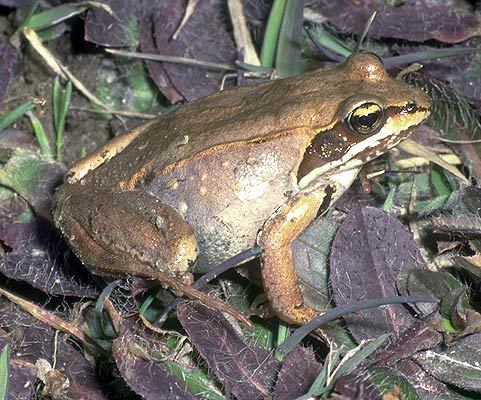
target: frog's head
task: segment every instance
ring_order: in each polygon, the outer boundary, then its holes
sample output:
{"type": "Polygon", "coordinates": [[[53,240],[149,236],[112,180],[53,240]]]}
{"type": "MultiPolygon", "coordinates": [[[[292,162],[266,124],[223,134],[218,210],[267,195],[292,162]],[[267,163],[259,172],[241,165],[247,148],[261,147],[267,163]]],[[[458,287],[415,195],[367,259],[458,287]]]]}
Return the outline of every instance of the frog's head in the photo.
{"type": "Polygon", "coordinates": [[[380,59],[372,53],[358,52],[350,56],[345,63],[335,69],[335,74],[340,81],[337,85],[336,93],[341,95],[337,101],[337,106],[330,123],[320,128],[307,149],[298,171],[299,187],[305,186],[320,176],[358,169],[363,164],[379,156],[397,144],[411,133],[412,128],[423,122],[430,114],[431,102],[428,96],[421,90],[391,77],[387,73],[380,59]]]}

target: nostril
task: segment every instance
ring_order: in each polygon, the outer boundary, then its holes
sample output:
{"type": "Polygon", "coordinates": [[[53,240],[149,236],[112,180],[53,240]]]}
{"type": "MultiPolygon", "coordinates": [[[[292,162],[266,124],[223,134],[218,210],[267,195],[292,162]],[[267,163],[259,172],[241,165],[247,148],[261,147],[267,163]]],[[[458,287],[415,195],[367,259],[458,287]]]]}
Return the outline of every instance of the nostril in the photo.
{"type": "Polygon", "coordinates": [[[412,113],[417,109],[417,105],[415,101],[411,101],[407,103],[405,107],[406,112],[411,113],[412,113]]]}

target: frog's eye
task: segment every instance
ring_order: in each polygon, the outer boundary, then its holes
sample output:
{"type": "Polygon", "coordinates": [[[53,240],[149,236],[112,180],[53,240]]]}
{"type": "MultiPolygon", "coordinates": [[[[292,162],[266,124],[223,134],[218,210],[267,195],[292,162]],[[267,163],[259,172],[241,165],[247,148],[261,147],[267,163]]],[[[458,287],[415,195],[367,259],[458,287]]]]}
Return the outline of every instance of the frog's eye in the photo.
{"type": "Polygon", "coordinates": [[[354,109],[347,117],[347,122],[351,130],[359,134],[365,135],[369,135],[377,132],[381,126],[384,120],[384,112],[381,106],[372,102],[367,102],[354,109]]]}

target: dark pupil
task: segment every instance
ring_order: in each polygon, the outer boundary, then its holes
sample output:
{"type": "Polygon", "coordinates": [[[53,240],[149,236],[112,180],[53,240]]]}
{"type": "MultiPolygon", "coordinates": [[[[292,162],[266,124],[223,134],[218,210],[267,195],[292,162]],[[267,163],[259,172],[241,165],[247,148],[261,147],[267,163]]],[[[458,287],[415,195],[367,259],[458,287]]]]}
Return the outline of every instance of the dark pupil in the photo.
{"type": "Polygon", "coordinates": [[[377,121],[379,117],[379,112],[375,112],[365,115],[359,116],[356,121],[359,126],[362,127],[367,128],[371,128],[377,121]]]}

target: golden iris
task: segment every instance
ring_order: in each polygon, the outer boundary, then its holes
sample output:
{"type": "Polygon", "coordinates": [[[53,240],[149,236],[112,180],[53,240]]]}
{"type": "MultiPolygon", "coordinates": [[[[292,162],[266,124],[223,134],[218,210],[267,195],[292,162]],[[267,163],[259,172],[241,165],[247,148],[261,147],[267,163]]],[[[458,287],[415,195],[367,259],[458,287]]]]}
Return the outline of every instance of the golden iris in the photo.
{"type": "Polygon", "coordinates": [[[365,135],[369,135],[377,132],[381,126],[383,122],[384,118],[384,112],[382,107],[378,104],[372,102],[368,102],[361,105],[354,109],[349,115],[347,119],[348,124],[351,129],[355,132],[359,134],[365,135]]]}

